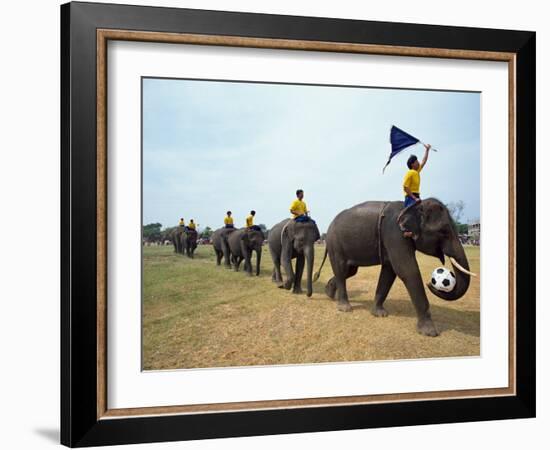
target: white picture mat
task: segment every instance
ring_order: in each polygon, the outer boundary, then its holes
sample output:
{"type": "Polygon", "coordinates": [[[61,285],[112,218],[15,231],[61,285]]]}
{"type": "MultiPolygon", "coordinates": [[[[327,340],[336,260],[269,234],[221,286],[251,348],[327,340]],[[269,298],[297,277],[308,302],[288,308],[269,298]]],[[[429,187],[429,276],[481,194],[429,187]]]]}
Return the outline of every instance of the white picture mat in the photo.
{"type": "Polygon", "coordinates": [[[504,387],[508,385],[508,156],[508,72],[506,63],[274,50],[127,42],[108,43],[108,403],[108,408],[121,408],[322,397],[504,387]],[[481,220],[484,231],[481,252],[481,357],[417,360],[157,371],[141,372],[141,115],[141,76],[239,80],[481,91],[481,220]]]}

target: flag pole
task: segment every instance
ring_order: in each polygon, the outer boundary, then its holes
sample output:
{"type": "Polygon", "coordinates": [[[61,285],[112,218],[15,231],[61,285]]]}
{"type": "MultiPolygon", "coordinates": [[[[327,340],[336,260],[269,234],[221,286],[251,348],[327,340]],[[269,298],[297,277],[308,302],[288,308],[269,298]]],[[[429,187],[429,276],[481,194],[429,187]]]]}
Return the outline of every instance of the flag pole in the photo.
{"type": "MultiPolygon", "coordinates": [[[[432,147],[430,147],[430,150],[432,150],[436,152],[438,152],[438,150],[432,147]]],[[[419,143],[425,146],[426,148],[426,144],[423,142],[419,140],[419,143]]]]}

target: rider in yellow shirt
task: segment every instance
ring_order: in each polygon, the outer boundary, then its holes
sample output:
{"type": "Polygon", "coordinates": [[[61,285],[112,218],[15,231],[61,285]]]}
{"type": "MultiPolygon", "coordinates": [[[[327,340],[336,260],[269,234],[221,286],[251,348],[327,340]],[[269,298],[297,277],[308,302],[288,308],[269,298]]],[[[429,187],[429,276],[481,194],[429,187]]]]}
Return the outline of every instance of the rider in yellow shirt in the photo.
{"type": "Polygon", "coordinates": [[[196,224],[195,224],[193,219],[191,219],[187,227],[187,228],[192,230],[196,230],[196,224]]]}
{"type": "Polygon", "coordinates": [[[180,218],[179,222],[179,226],[181,227],[185,227],[185,223],[183,218],[180,218]]]}
{"type": "Polygon", "coordinates": [[[296,199],[291,203],[290,207],[290,211],[293,219],[297,222],[308,222],[310,221],[316,223],[309,217],[306,203],[303,200],[304,192],[301,188],[296,191],[296,199]]]}
{"type": "Polygon", "coordinates": [[[261,231],[261,228],[259,226],[255,225],[254,224],[254,217],[256,213],[253,209],[251,212],[250,210],[250,214],[246,219],[246,227],[249,229],[254,230],[261,231]]]}
{"type": "Polygon", "coordinates": [[[224,219],[225,228],[234,228],[234,222],[232,217],[232,213],[231,211],[227,211],[226,216],[224,219]]]}
{"type": "Polygon", "coordinates": [[[403,182],[403,189],[405,197],[404,208],[420,202],[420,174],[428,159],[429,151],[431,147],[429,144],[425,144],[426,150],[422,162],[420,163],[415,155],[411,155],[407,161],[407,165],[409,169],[405,175],[403,182]]]}
{"type": "MultiPolygon", "coordinates": [[[[404,204],[405,209],[421,202],[420,195],[420,174],[428,159],[429,151],[432,145],[428,144],[424,144],[426,150],[422,162],[420,163],[415,155],[410,156],[407,161],[407,166],[409,169],[405,175],[403,182],[403,189],[405,197],[404,204]]],[[[413,237],[413,233],[403,227],[402,228],[404,237],[409,238],[413,237]]]]}

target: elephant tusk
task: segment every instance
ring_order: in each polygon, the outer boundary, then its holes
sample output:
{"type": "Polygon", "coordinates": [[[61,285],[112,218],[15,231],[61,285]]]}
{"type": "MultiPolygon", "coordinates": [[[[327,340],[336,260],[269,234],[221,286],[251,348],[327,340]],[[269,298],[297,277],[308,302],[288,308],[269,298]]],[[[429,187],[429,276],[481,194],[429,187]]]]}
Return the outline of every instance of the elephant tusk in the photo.
{"type": "Polygon", "coordinates": [[[478,276],[474,273],[469,271],[464,268],[452,257],[450,257],[450,260],[452,264],[453,265],[459,270],[462,272],[471,276],[477,277],[478,276]]]}

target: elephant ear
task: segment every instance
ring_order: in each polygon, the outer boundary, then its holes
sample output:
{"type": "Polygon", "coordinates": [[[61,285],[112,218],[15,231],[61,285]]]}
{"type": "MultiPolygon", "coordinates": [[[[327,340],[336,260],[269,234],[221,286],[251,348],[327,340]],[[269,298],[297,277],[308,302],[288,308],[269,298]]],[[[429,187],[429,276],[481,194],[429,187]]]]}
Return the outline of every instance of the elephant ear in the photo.
{"type": "Polygon", "coordinates": [[[295,223],[293,220],[289,220],[285,225],[283,228],[281,235],[281,244],[283,245],[291,241],[293,241],[295,232],[295,223]]]}
{"type": "Polygon", "coordinates": [[[426,202],[422,204],[421,225],[422,229],[428,232],[436,232],[442,229],[445,223],[449,222],[450,219],[445,207],[441,204],[437,202],[437,203],[426,202]]]}
{"type": "Polygon", "coordinates": [[[242,234],[240,239],[244,242],[247,243],[249,240],[248,232],[245,229],[242,234]]]}
{"type": "Polygon", "coordinates": [[[413,233],[413,239],[417,239],[421,233],[421,218],[423,214],[423,204],[410,206],[402,211],[399,215],[397,221],[399,226],[402,231],[409,231],[413,233]]]}

